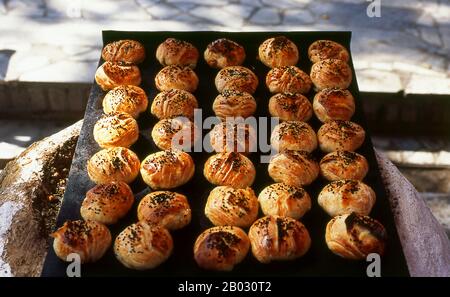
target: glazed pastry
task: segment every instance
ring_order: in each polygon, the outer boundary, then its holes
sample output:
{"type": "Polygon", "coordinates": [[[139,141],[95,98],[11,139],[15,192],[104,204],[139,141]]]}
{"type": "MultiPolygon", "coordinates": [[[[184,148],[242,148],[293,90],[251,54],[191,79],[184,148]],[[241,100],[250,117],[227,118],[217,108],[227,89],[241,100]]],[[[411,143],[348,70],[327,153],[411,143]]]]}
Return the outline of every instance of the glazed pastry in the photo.
{"type": "Polygon", "coordinates": [[[89,220],[87,221],[78,220],[74,221],[66,221],[62,227],[61,227],[51,235],[54,239],[53,246],[55,253],[61,260],[69,262],[71,261],[66,257],[74,252],[79,255],[81,263],[88,263],[95,262],[103,256],[111,244],[111,236],[110,232],[106,226],[98,222],[89,220]]]}
{"type": "Polygon", "coordinates": [[[95,79],[98,85],[105,91],[110,90],[118,86],[123,85],[133,85],[138,86],[141,82],[141,76],[139,68],[137,66],[129,65],[122,65],[116,64],[112,62],[105,62],[98,68],[95,74],[95,79]]]}
{"type": "Polygon", "coordinates": [[[258,197],[259,202],[264,215],[275,215],[289,217],[296,219],[300,219],[307,212],[311,209],[311,200],[309,195],[303,188],[285,184],[283,183],[276,183],[268,186],[262,190],[258,197]]]}
{"type": "Polygon", "coordinates": [[[173,65],[178,65],[187,66],[191,68],[195,68],[199,57],[199,53],[195,46],[188,42],[180,40],[173,38],[167,38],[164,42],[159,45],[156,51],[156,57],[160,64],[164,66],[173,65]]]}
{"type": "Polygon", "coordinates": [[[197,89],[199,81],[198,77],[195,73],[190,67],[178,65],[171,65],[165,67],[159,71],[155,78],[155,82],[156,88],[160,91],[168,91],[172,89],[179,89],[187,91],[192,93],[197,89]]]}
{"type": "Polygon", "coordinates": [[[295,150],[311,152],[316,149],[317,145],[317,139],[316,135],[314,131],[308,123],[297,121],[285,121],[275,126],[274,130],[272,131],[271,138],[271,147],[278,151],[295,150]]]}
{"type": "Polygon", "coordinates": [[[235,152],[248,153],[256,151],[257,139],[257,135],[255,130],[252,125],[243,122],[237,123],[233,122],[222,122],[214,126],[210,133],[210,143],[215,152],[235,152]]]}
{"type": "Polygon", "coordinates": [[[284,66],[271,69],[266,76],[266,85],[271,93],[300,93],[305,94],[309,92],[312,86],[312,82],[309,76],[304,72],[295,66],[284,66]]]}
{"type": "Polygon", "coordinates": [[[336,42],[329,40],[317,40],[311,44],[308,50],[308,56],[312,63],[318,62],[322,60],[331,59],[338,59],[348,63],[349,57],[349,52],[340,44],[336,42]]]}
{"type": "Polygon", "coordinates": [[[175,192],[165,191],[156,191],[145,196],[140,202],[137,211],[137,216],[140,221],[145,221],[151,224],[157,224],[170,230],[176,230],[184,227],[190,223],[191,219],[191,210],[186,196],[175,192]]]}
{"type": "Polygon", "coordinates": [[[137,119],[139,116],[139,114],[146,111],[148,106],[148,99],[143,89],[139,87],[131,85],[125,85],[123,86],[119,86],[109,91],[105,96],[102,104],[104,113],[120,112],[124,112],[130,114],[133,118],[137,119]]]}
{"type": "Polygon", "coordinates": [[[225,38],[221,38],[214,41],[208,45],[204,53],[204,58],[208,65],[214,68],[222,68],[230,66],[237,66],[241,65],[244,61],[246,57],[245,51],[243,47],[237,43],[231,40],[225,38]]]}
{"type": "Polygon", "coordinates": [[[302,121],[306,122],[311,118],[313,111],[312,105],[306,97],[298,93],[279,93],[272,96],[269,101],[269,111],[272,117],[279,117],[283,121],[302,121]]]}
{"type": "Polygon", "coordinates": [[[239,153],[235,152],[222,152],[209,157],[204,166],[204,176],[211,184],[217,185],[230,186],[236,188],[245,188],[251,186],[254,181],[256,173],[255,168],[251,160],[239,153]]]}
{"type": "Polygon", "coordinates": [[[359,125],[355,123],[348,121],[342,121],[337,120],[333,121],[329,121],[322,125],[319,130],[317,134],[318,142],[321,150],[328,153],[329,152],[343,150],[354,151],[360,147],[364,143],[365,137],[365,132],[363,128],[359,125]]]}
{"type": "Polygon", "coordinates": [[[329,249],[335,254],[347,259],[360,260],[365,260],[369,254],[376,253],[380,255],[384,255],[386,240],[387,242],[387,234],[385,229],[381,223],[367,216],[363,216],[353,213],[335,217],[327,224],[325,238],[329,249]]]}
{"type": "Polygon", "coordinates": [[[218,226],[206,230],[198,236],[194,246],[194,256],[195,260],[200,267],[208,270],[227,271],[231,271],[235,265],[243,261],[249,251],[250,243],[246,233],[241,228],[230,226],[218,226]]]}
{"type": "Polygon", "coordinates": [[[257,105],[255,100],[252,95],[246,92],[241,92],[233,90],[227,90],[220,94],[216,97],[213,103],[213,110],[216,116],[220,118],[223,122],[228,117],[239,117],[246,118],[252,115],[256,110],[257,105]]]}
{"type": "Polygon", "coordinates": [[[215,85],[218,91],[218,92],[222,93],[227,90],[234,90],[242,92],[246,92],[252,94],[255,92],[258,85],[258,79],[256,75],[249,69],[245,67],[241,66],[231,66],[223,68],[219,71],[215,78],[215,85]]]}
{"type": "Polygon", "coordinates": [[[287,151],[289,150],[276,154],[271,160],[268,167],[268,172],[271,178],[276,182],[282,182],[290,185],[299,187],[310,184],[319,176],[319,167],[312,155],[304,151],[287,151]]]}
{"type": "Polygon", "coordinates": [[[335,151],[337,152],[332,152],[323,157],[320,163],[320,167],[321,175],[326,179],[330,181],[345,179],[363,180],[368,172],[369,166],[367,161],[365,157],[357,153],[348,151],[335,151]]]}
{"type": "Polygon", "coordinates": [[[95,140],[101,148],[120,147],[129,147],[137,141],[139,137],[139,128],[136,120],[129,114],[121,112],[113,112],[103,115],[94,126],[93,135],[95,140]]]}
{"type": "Polygon", "coordinates": [[[110,43],[105,46],[102,51],[102,56],[103,60],[123,64],[138,64],[144,61],[145,57],[145,49],[143,45],[139,42],[134,40],[119,40],[110,43]]]}
{"type": "Polygon", "coordinates": [[[259,206],[257,198],[255,194],[251,188],[237,189],[227,186],[217,186],[210,193],[205,208],[205,214],[212,223],[217,226],[226,226],[224,225],[236,226],[245,228],[248,227],[257,219],[259,206]]]}
{"type": "Polygon", "coordinates": [[[166,151],[161,151],[151,154],[145,158],[141,165],[141,170],[140,168],[141,175],[145,183],[155,190],[158,189],[169,189],[178,187],[188,182],[193,176],[195,169],[194,163],[190,155],[184,152],[177,150],[164,150],[166,151]]]}
{"type": "Polygon", "coordinates": [[[171,119],[163,119],[156,123],[153,128],[151,134],[153,140],[159,149],[164,150],[173,149],[177,149],[185,151],[189,151],[194,144],[198,137],[199,133],[196,132],[196,128],[193,122],[190,121],[185,118],[175,118],[171,119]]]}
{"type": "Polygon", "coordinates": [[[160,93],[155,97],[151,106],[151,113],[159,119],[173,118],[181,116],[182,117],[186,117],[192,120],[194,117],[194,109],[198,108],[198,104],[195,96],[188,92],[183,90],[176,89],[172,89],[168,91],[164,91],[160,93]]]}
{"type": "Polygon", "coordinates": [[[117,259],[125,266],[132,269],[143,270],[155,268],[167,260],[171,255],[173,248],[173,240],[168,230],[158,225],[151,225],[144,221],[140,221],[125,228],[117,237],[114,244],[114,252],[117,259]]]}
{"type": "Polygon", "coordinates": [[[134,197],[131,188],[124,182],[111,182],[109,183],[101,184],[97,185],[88,191],[85,198],[82,203],[80,211],[81,215],[84,220],[93,220],[107,225],[114,224],[128,213],[134,202],[134,197]]]}
{"type": "Polygon", "coordinates": [[[348,180],[340,180],[332,182],[323,188],[318,197],[318,204],[331,216],[335,216],[354,212],[361,215],[369,215],[372,208],[376,200],[375,192],[366,184],[360,181],[347,179],[348,180]]]}
{"type": "Polygon", "coordinates": [[[347,90],[340,89],[334,88],[327,88],[320,91],[315,95],[313,102],[313,107],[315,114],[320,121],[324,123],[330,120],[350,120],[353,115],[355,111],[355,102],[353,97],[351,93],[347,90]]]}
{"type": "Polygon", "coordinates": [[[249,231],[249,237],[251,244],[252,253],[259,262],[264,263],[269,263],[273,261],[293,260],[302,256],[309,250],[311,243],[311,239],[308,231],[302,223],[292,218],[277,216],[266,216],[256,221],[251,227],[249,231]]]}
{"type": "Polygon", "coordinates": [[[325,59],[313,64],[310,76],[313,83],[317,90],[322,90],[326,88],[337,88],[346,89],[350,86],[352,79],[352,71],[349,65],[345,62],[341,60],[333,59],[325,59]]]}
{"type": "Polygon", "coordinates": [[[260,45],[258,50],[259,58],[263,64],[271,68],[283,66],[289,66],[296,65],[299,59],[299,55],[297,47],[293,42],[284,36],[278,36],[276,37],[267,39],[260,45]]]}
{"type": "Polygon", "coordinates": [[[129,184],[136,178],[139,173],[140,161],[136,154],[132,151],[126,148],[120,147],[115,147],[113,148],[103,149],[92,156],[87,163],[87,171],[91,180],[97,184],[101,184],[116,181],[118,182],[123,181],[129,184]]]}

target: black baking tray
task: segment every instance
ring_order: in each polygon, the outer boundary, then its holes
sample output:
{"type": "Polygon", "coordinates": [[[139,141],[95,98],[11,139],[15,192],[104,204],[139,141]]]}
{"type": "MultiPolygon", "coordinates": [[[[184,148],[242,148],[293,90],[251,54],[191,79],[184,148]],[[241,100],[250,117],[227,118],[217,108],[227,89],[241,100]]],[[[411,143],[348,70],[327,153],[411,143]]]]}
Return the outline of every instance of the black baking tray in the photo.
{"type": "MultiPolygon", "coordinates": [[[[325,227],[330,218],[317,204],[317,195],[327,182],[321,178],[305,188],[312,198],[312,209],[301,220],[309,230],[312,240],[312,245],[308,253],[299,260],[261,264],[249,252],[245,260],[234,268],[232,272],[216,272],[203,270],[196,265],[193,256],[193,245],[198,235],[204,230],[212,226],[204,214],[204,208],[209,192],[213,187],[203,176],[203,165],[210,153],[191,153],[196,165],[196,171],[192,180],[185,185],[173,190],[184,194],[188,197],[192,210],[192,222],[186,228],[173,232],[174,248],[172,256],[164,263],[153,270],[139,271],[128,269],[115,259],[112,248],[98,262],[83,265],[81,271],[82,276],[170,276],[177,277],[200,276],[230,276],[234,277],[269,276],[366,276],[366,270],[369,262],[342,259],[329,251],[325,242],[325,227]]],[[[155,58],[156,47],[169,36],[192,42],[199,50],[202,56],[195,71],[201,81],[195,94],[205,117],[213,115],[212,102],[218,93],[214,85],[214,79],[218,70],[210,68],[203,59],[202,54],[208,43],[219,38],[229,38],[243,45],[248,55],[244,64],[256,73],[260,82],[255,95],[258,105],[255,116],[270,116],[268,112],[268,100],[271,96],[265,85],[265,75],[270,70],[257,59],[257,48],[265,39],[278,35],[285,35],[297,44],[300,54],[300,60],[297,66],[309,74],[311,64],[307,56],[308,46],[317,39],[328,39],[336,41],[343,45],[350,51],[351,32],[159,32],[141,32],[103,31],[103,44],[122,39],[133,39],[145,44],[147,59],[139,66],[142,74],[142,87],[147,93],[150,105],[157,92],[154,82],[155,75],[162,67],[155,58]]],[[[367,135],[365,142],[358,151],[368,159],[370,171],[364,181],[373,188],[377,195],[377,201],[370,215],[383,223],[389,236],[386,253],[381,262],[381,276],[408,276],[408,271],[391,210],[381,179],[370,136],[362,108],[362,103],[352,62],[350,58],[354,79],[349,89],[356,99],[356,111],[352,120],[365,128],[367,135]]],[[[81,219],[79,209],[86,192],[94,185],[88,177],[85,165],[88,159],[100,149],[93,137],[93,126],[102,113],[102,100],[105,92],[94,82],[90,93],[83,124],[70,171],[67,186],[57,222],[59,228],[68,219],[81,219]]],[[[140,131],[140,138],[131,148],[143,160],[148,154],[158,151],[150,136],[151,129],[157,120],[147,111],[138,120],[140,131]]],[[[117,224],[110,227],[113,238],[128,225],[136,221],[136,209],[140,199],[150,191],[139,176],[131,185],[136,197],[134,206],[127,216],[117,224]]],[[[65,276],[68,264],[57,258],[50,246],[41,276],[65,276]]],[[[257,194],[266,186],[273,183],[267,172],[267,165],[259,162],[260,153],[253,153],[250,157],[255,165],[257,174],[253,188],[257,194]]],[[[309,122],[317,133],[321,123],[313,116],[309,122]]],[[[324,155],[317,148],[315,154],[318,159],[324,155]]],[[[313,89],[308,96],[311,101],[315,93],[313,89]]],[[[103,62],[100,58],[99,65],[103,62]]]]}

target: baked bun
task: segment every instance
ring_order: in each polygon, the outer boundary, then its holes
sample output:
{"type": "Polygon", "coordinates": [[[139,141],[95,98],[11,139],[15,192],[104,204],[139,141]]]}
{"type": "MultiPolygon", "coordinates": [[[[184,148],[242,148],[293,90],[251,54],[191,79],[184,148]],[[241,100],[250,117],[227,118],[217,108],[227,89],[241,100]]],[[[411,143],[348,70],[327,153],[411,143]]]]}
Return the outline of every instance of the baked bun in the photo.
{"type": "Polygon", "coordinates": [[[271,178],[276,182],[280,182],[299,187],[310,184],[319,176],[319,166],[311,154],[304,151],[292,151],[286,150],[286,151],[276,154],[271,160],[268,167],[268,172],[271,178]]]}
{"type": "Polygon", "coordinates": [[[269,71],[266,76],[266,85],[271,93],[300,93],[305,94],[309,92],[312,86],[312,82],[309,76],[304,72],[295,66],[283,66],[274,68],[269,71]]]}
{"type": "Polygon", "coordinates": [[[321,126],[317,133],[318,142],[321,150],[328,153],[329,152],[343,150],[354,151],[360,147],[364,143],[365,137],[365,132],[363,128],[359,125],[355,123],[350,121],[345,121],[335,120],[333,121],[329,121],[321,126]]]}
{"type": "Polygon", "coordinates": [[[82,203],[80,211],[81,215],[84,220],[93,220],[107,225],[114,224],[128,213],[134,202],[134,197],[131,188],[124,182],[111,182],[109,183],[97,185],[88,191],[85,198],[82,203]]]}
{"type": "Polygon", "coordinates": [[[61,260],[69,262],[71,261],[66,257],[74,252],[79,255],[81,263],[88,263],[97,261],[105,254],[111,243],[111,236],[110,232],[106,226],[98,222],[89,220],[87,221],[77,220],[75,221],[66,221],[63,226],[50,235],[54,238],[53,247],[55,253],[61,260]]]}
{"type": "Polygon", "coordinates": [[[144,90],[139,87],[131,85],[124,85],[116,87],[108,92],[105,96],[102,104],[104,113],[119,112],[124,112],[130,114],[133,118],[137,119],[139,116],[139,114],[146,111],[148,106],[148,99],[146,95],[144,90]]]}
{"type": "Polygon", "coordinates": [[[258,214],[259,206],[257,198],[253,190],[249,187],[241,189],[236,189],[229,186],[217,186],[210,193],[205,208],[205,214],[212,223],[217,226],[223,226],[228,225],[241,227],[245,228],[250,226],[257,218],[258,214]]]}
{"type": "Polygon", "coordinates": [[[257,133],[255,129],[249,124],[242,122],[238,122],[229,121],[225,122],[222,122],[214,126],[210,133],[210,143],[215,152],[238,152],[245,153],[256,152],[257,138],[257,133]]]}
{"type": "Polygon", "coordinates": [[[232,90],[225,90],[224,92],[218,95],[215,99],[213,103],[213,110],[216,116],[220,118],[223,122],[228,117],[239,117],[246,118],[254,114],[256,110],[257,106],[256,102],[253,96],[247,92],[243,92],[232,90]]]}
{"type": "Polygon", "coordinates": [[[296,219],[300,219],[307,212],[311,209],[311,200],[309,195],[303,188],[285,184],[283,183],[275,183],[268,186],[262,190],[258,197],[261,208],[264,215],[274,215],[290,217],[296,219]]]}
{"type": "Polygon", "coordinates": [[[272,96],[269,101],[269,111],[272,117],[279,117],[283,121],[302,121],[306,122],[310,119],[313,113],[313,109],[311,104],[308,99],[304,96],[298,93],[279,93],[272,96]]]}
{"type": "Polygon", "coordinates": [[[225,38],[221,38],[214,41],[208,45],[204,53],[204,58],[208,65],[214,68],[222,68],[230,66],[237,66],[241,65],[244,61],[246,57],[245,51],[243,47],[237,43],[231,40],[225,38]]]}
{"type": "Polygon", "coordinates": [[[336,88],[347,89],[350,85],[352,81],[352,71],[349,65],[345,62],[341,60],[333,59],[327,59],[318,62],[312,65],[311,72],[310,76],[313,83],[317,90],[321,90],[327,88],[336,88]]]}
{"type": "Polygon", "coordinates": [[[274,130],[272,131],[271,138],[271,147],[278,151],[295,150],[311,152],[317,148],[317,139],[316,135],[314,131],[308,123],[297,121],[285,121],[275,126],[274,130]]]}
{"type": "Polygon", "coordinates": [[[151,224],[157,224],[170,230],[175,230],[183,228],[191,222],[191,210],[186,196],[175,192],[165,191],[156,191],[145,196],[139,203],[137,211],[137,216],[139,221],[145,221],[151,224]]]}
{"type": "Polygon", "coordinates": [[[367,161],[365,157],[357,153],[348,151],[335,151],[337,152],[332,152],[324,156],[320,162],[320,167],[321,175],[326,179],[330,181],[345,179],[363,180],[368,172],[369,166],[367,161]]]}
{"type": "Polygon", "coordinates": [[[219,71],[215,78],[215,85],[219,93],[222,93],[226,90],[234,90],[242,92],[247,92],[251,94],[255,92],[258,85],[258,79],[256,75],[249,69],[245,67],[241,66],[231,66],[223,68],[219,71]]]}
{"type": "Polygon", "coordinates": [[[255,168],[251,160],[239,153],[235,152],[222,152],[209,157],[204,166],[204,176],[211,184],[217,185],[230,186],[236,188],[245,188],[251,186],[254,181],[256,173],[255,168]]]}
{"type": "Polygon", "coordinates": [[[173,65],[178,65],[187,66],[191,68],[195,68],[199,57],[199,53],[196,47],[191,44],[191,43],[173,38],[167,38],[164,42],[159,45],[156,51],[156,57],[160,64],[164,66],[173,65]]]}
{"type": "Polygon", "coordinates": [[[385,229],[381,223],[367,216],[362,216],[355,213],[336,216],[327,224],[325,237],[328,248],[335,254],[348,259],[361,260],[365,260],[369,254],[376,253],[380,255],[384,254],[387,237],[387,234],[385,229]]]}
{"type": "Polygon", "coordinates": [[[250,243],[246,233],[240,228],[232,226],[218,226],[206,230],[198,236],[194,246],[194,259],[201,268],[209,270],[226,271],[231,271],[235,265],[243,261],[249,251],[250,243]]]}
{"type": "Polygon", "coordinates": [[[199,81],[198,77],[195,73],[190,67],[178,65],[171,65],[165,67],[161,70],[158,73],[155,77],[155,82],[156,88],[160,91],[168,91],[172,89],[179,89],[184,90],[189,92],[193,92],[197,89],[199,81]]]}
{"type": "Polygon", "coordinates": [[[308,56],[312,63],[318,62],[322,60],[331,59],[336,59],[341,60],[348,63],[349,57],[349,53],[345,47],[338,43],[330,40],[317,40],[310,45],[308,49],[308,56]]]}
{"type": "Polygon", "coordinates": [[[171,89],[171,90],[160,92],[154,99],[151,106],[151,113],[159,119],[174,118],[179,116],[188,118],[192,120],[194,117],[194,109],[198,108],[198,103],[194,95],[186,91],[177,89],[171,89]]]}
{"type": "Polygon", "coordinates": [[[124,64],[139,64],[145,60],[145,49],[143,45],[139,42],[134,40],[120,40],[109,43],[105,46],[102,51],[102,58],[106,61],[124,64]]]}
{"type": "Polygon", "coordinates": [[[185,118],[175,118],[171,119],[163,119],[157,122],[154,126],[151,133],[151,137],[159,149],[164,150],[173,149],[177,149],[185,151],[189,151],[194,144],[198,135],[194,123],[185,118]]]}
{"type": "Polygon", "coordinates": [[[121,65],[111,62],[104,62],[96,71],[95,76],[95,80],[98,85],[105,91],[110,90],[118,86],[123,85],[133,85],[138,86],[141,82],[141,75],[140,71],[138,67],[133,65],[121,65]]]}
{"type": "Polygon", "coordinates": [[[151,154],[145,158],[141,165],[141,170],[140,168],[141,175],[145,183],[153,189],[169,189],[178,187],[188,182],[193,176],[195,169],[194,161],[189,154],[179,150],[164,150],[166,151],[161,151],[151,154]]]}
{"type": "Polygon", "coordinates": [[[318,196],[318,204],[331,216],[335,216],[354,212],[361,215],[369,215],[372,208],[376,200],[375,192],[366,184],[360,181],[347,179],[348,180],[343,180],[333,181],[322,189],[318,196]]]}
{"type": "Polygon", "coordinates": [[[256,221],[251,227],[249,231],[249,237],[253,254],[258,261],[262,263],[269,263],[273,261],[293,260],[302,256],[309,250],[311,243],[311,239],[308,231],[302,223],[290,217],[272,216],[266,216],[256,221]]]}
{"type": "Polygon", "coordinates": [[[324,123],[330,120],[350,120],[353,115],[355,111],[355,102],[353,97],[351,93],[347,90],[340,89],[334,88],[328,88],[320,91],[315,95],[313,102],[313,107],[315,114],[320,121],[324,123]]]}
{"type": "Polygon", "coordinates": [[[173,240],[168,230],[158,225],[151,225],[144,221],[140,221],[127,227],[116,237],[114,245],[114,252],[117,259],[125,266],[132,269],[143,270],[155,268],[167,260],[171,255],[173,248],[173,240]]]}
{"type": "Polygon", "coordinates": [[[263,64],[271,68],[283,66],[289,66],[296,65],[299,59],[299,53],[296,45],[290,40],[284,36],[277,36],[266,40],[260,45],[258,50],[259,58],[263,64]]]}
{"type": "Polygon", "coordinates": [[[92,156],[87,163],[87,171],[91,180],[97,184],[101,184],[111,182],[113,181],[131,183],[136,178],[139,173],[140,163],[139,159],[135,153],[127,148],[119,147],[110,148],[101,150],[92,156]]]}
{"type": "Polygon", "coordinates": [[[129,147],[137,141],[139,137],[139,128],[136,120],[129,114],[121,112],[113,112],[104,115],[94,124],[93,135],[95,140],[101,148],[120,147],[129,147]]]}

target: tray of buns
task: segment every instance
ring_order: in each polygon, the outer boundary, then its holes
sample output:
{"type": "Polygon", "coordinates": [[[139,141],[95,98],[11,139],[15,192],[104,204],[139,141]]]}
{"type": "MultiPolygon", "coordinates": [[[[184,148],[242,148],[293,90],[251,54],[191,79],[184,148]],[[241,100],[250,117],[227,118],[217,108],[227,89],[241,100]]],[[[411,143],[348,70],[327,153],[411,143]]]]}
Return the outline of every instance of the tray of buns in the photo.
{"type": "Polygon", "coordinates": [[[381,179],[363,112],[350,50],[351,32],[142,32],[104,31],[102,51],[69,175],[66,190],[43,270],[42,276],[64,276],[75,253],[81,262],[81,276],[228,276],[232,277],[273,276],[365,276],[374,254],[380,255],[381,276],[409,275],[388,199],[381,179]]]}

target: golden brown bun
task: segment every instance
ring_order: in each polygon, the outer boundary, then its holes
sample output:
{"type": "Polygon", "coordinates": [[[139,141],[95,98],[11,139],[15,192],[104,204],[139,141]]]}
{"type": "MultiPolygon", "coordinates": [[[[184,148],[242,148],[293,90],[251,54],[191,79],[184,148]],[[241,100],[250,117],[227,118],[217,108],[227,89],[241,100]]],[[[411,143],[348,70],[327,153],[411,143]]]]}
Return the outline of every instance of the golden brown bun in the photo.
{"type": "Polygon", "coordinates": [[[272,117],[279,117],[283,121],[302,121],[306,122],[311,118],[313,111],[312,106],[308,99],[304,96],[298,93],[278,93],[271,97],[269,101],[269,111],[272,117]]]}
{"type": "Polygon", "coordinates": [[[259,195],[258,198],[262,210],[265,215],[274,215],[290,217],[296,219],[300,219],[307,212],[311,209],[311,200],[309,195],[303,188],[285,184],[283,183],[275,183],[264,188],[259,195]]]}
{"type": "Polygon", "coordinates": [[[153,224],[157,224],[170,230],[175,230],[183,228],[191,222],[191,210],[186,196],[175,192],[165,191],[156,191],[145,196],[140,202],[137,211],[138,220],[147,222],[153,224]]]}
{"type": "Polygon", "coordinates": [[[294,150],[312,152],[317,148],[317,139],[316,135],[314,131],[308,123],[297,121],[285,121],[275,126],[274,130],[272,131],[271,138],[271,145],[276,151],[294,150]]]}
{"type": "Polygon", "coordinates": [[[249,231],[249,237],[253,254],[258,261],[262,263],[269,263],[272,261],[277,261],[292,260],[301,257],[309,250],[311,243],[311,239],[308,231],[302,223],[292,218],[277,216],[266,216],[256,221],[251,227],[249,231]]]}
{"type": "Polygon", "coordinates": [[[93,155],[87,163],[87,171],[91,180],[97,184],[101,184],[116,181],[123,181],[129,184],[136,178],[139,173],[140,161],[136,154],[132,151],[126,148],[120,147],[115,147],[102,150],[93,155]]]}
{"type": "Polygon", "coordinates": [[[187,66],[191,68],[195,68],[199,57],[199,53],[196,47],[191,44],[191,43],[173,38],[168,38],[162,43],[158,47],[156,51],[156,57],[160,64],[164,66],[173,65],[178,65],[187,66]]]}
{"type": "Polygon", "coordinates": [[[315,114],[320,121],[324,123],[330,120],[350,120],[353,115],[355,111],[355,104],[354,99],[351,93],[347,90],[340,89],[334,88],[328,88],[320,91],[315,95],[313,102],[313,107],[315,114]]]}
{"type": "Polygon", "coordinates": [[[221,38],[214,41],[208,45],[204,53],[204,58],[208,65],[214,68],[222,68],[230,66],[237,66],[241,65],[244,61],[246,57],[245,51],[243,47],[237,43],[231,40],[225,38],[221,38]]]}
{"type": "Polygon", "coordinates": [[[226,122],[222,122],[214,126],[210,133],[210,143],[215,152],[235,152],[248,153],[256,151],[257,139],[257,133],[253,126],[249,124],[243,123],[235,123],[228,121],[226,122]]]}
{"type": "Polygon", "coordinates": [[[173,248],[173,240],[168,230],[158,225],[151,225],[144,221],[140,221],[127,227],[116,237],[114,245],[114,251],[117,259],[125,266],[132,269],[143,270],[155,268],[167,260],[171,255],[173,248]]]}
{"type": "Polygon", "coordinates": [[[85,198],[82,203],[80,211],[81,215],[84,220],[93,220],[107,225],[114,224],[128,213],[134,202],[134,197],[131,188],[124,182],[111,182],[109,183],[97,185],[88,191],[85,198]]]}
{"type": "Polygon", "coordinates": [[[51,235],[54,239],[53,246],[55,253],[61,260],[69,262],[72,260],[66,258],[70,254],[75,253],[79,255],[81,263],[88,263],[97,261],[105,254],[111,243],[111,236],[110,232],[106,226],[98,222],[89,220],[87,221],[78,220],[74,221],[66,221],[62,227],[61,227],[51,235]]]}
{"type": "Polygon", "coordinates": [[[271,68],[283,66],[291,66],[297,64],[299,57],[298,49],[296,45],[290,40],[284,36],[278,36],[276,37],[267,39],[260,45],[258,50],[259,58],[263,64],[271,68]]]}
{"type": "Polygon", "coordinates": [[[141,165],[141,170],[140,168],[141,175],[145,183],[153,189],[169,189],[178,187],[188,182],[192,177],[195,170],[195,166],[193,160],[189,154],[178,150],[164,150],[166,151],[161,151],[151,154],[145,158],[141,165]]]}
{"type": "Polygon", "coordinates": [[[348,259],[361,260],[365,260],[370,253],[376,253],[380,255],[384,254],[387,237],[386,231],[382,224],[375,220],[367,216],[361,216],[354,213],[335,217],[327,224],[325,238],[329,249],[335,254],[348,259]]]}
{"type": "Polygon", "coordinates": [[[110,90],[118,86],[123,85],[133,85],[138,86],[141,82],[141,76],[140,71],[138,67],[133,65],[122,65],[116,64],[112,62],[105,62],[98,68],[95,74],[95,79],[98,85],[105,91],[110,90]]]}
{"type": "Polygon", "coordinates": [[[139,42],[134,40],[120,40],[109,43],[105,46],[102,51],[102,56],[103,60],[111,62],[126,64],[138,64],[144,61],[145,57],[145,49],[143,45],[139,42]]]}
{"type": "Polygon", "coordinates": [[[248,227],[257,219],[259,206],[257,198],[254,192],[250,187],[238,189],[228,186],[217,186],[210,193],[205,208],[205,214],[212,223],[217,226],[226,226],[224,225],[236,226],[245,228],[248,227]]]}
{"type": "Polygon", "coordinates": [[[310,77],[313,83],[317,90],[321,90],[327,88],[336,88],[347,89],[350,85],[352,81],[352,71],[349,65],[345,62],[340,60],[334,59],[326,59],[328,60],[323,60],[316,63],[312,65],[310,77]]]}
{"type": "Polygon", "coordinates": [[[133,118],[137,119],[139,116],[139,114],[146,111],[148,106],[148,99],[146,95],[144,90],[139,87],[130,85],[126,85],[122,86],[119,86],[109,91],[105,96],[102,104],[104,113],[119,112],[124,112],[130,114],[133,118]]]}
{"type": "Polygon", "coordinates": [[[211,184],[217,185],[230,186],[236,188],[245,188],[251,186],[254,181],[256,173],[255,168],[251,160],[239,153],[233,152],[222,152],[209,157],[204,166],[204,176],[211,184]]]}
{"type": "Polygon", "coordinates": [[[227,90],[220,94],[216,97],[213,103],[213,110],[216,116],[220,118],[223,122],[228,117],[241,117],[246,118],[252,115],[256,111],[257,105],[255,100],[253,96],[246,92],[241,92],[233,90],[227,90]]]}
{"type": "Polygon", "coordinates": [[[304,72],[295,66],[284,66],[274,68],[269,71],[266,76],[266,85],[271,93],[300,93],[304,94],[308,93],[312,86],[312,82],[309,76],[304,72]]]}
{"type": "Polygon", "coordinates": [[[199,135],[196,131],[194,123],[185,118],[175,118],[171,119],[163,119],[157,122],[152,129],[151,136],[157,147],[162,150],[175,149],[179,149],[184,151],[188,151],[193,146],[199,135]]]}
{"type": "Polygon", "coordinates": [[[121,112],[113,112],[104,115],[95,123],[93,133],[95,141],[103,148],[118,147],[129,147],[137,141],[139,137],[139,128],[136,120],[129,114],[121,112]]]}
{"type": "Polygon", "coordinates": [[[198,103],[194,95],[186,91],[177,89],[173,89],[161,92],[155,97],[151,106],[151,113],[159,119],[171,118],[180,117],[178,116],[186,117],[192,120],[194,117],[194,109],[198,108],[198,103]]]}
{"type": "Polygon", "coordinates": [[[318,142],[321,150],[328,153],[329,152],[343,150],[354,151],[360,147],[364,143],[365,137],[365,132],[363,128],[359,125],[355,123],[348,121],[343,121],[335,120],[333,121],[329,121],[322,125],[319,130],[317,134],[318,142]]]}
{"type": "Polygon", "coordinates": [[[177,65],[171,65],[165,67],[159,71],[155,78],[155,82],[156,88],[160,91],[168,91],[172,89],[179,89],[184,90],[189,92],[193,92],[197,89],[199,81],[198,77],[195,73],[190,67],[177,65]]]}
{"type": "Polygon", "coordinates": [[[200,267],[207,270],[230,271],[234,268],[235,265],[243,261],[249,251],[250,243],[246,233],[241,228],[230,226],[218,226],[206,230],[198,236],[194,246],[194,256],[195,260],[200,267]]]}
{"type": "Polygon", "coordinates": [[[340,44],[336,42],[329,40],[317,40],[310,45],[308,51],[308,56],[312,63],[318,62],[322,60],[331,59],[338,59],[348,63],[349,58],[349,54],[347,50],[340,44]]]}
{"type": "Polygon", "coordinates": [[[337,152],[332,152],[323,157],[320,162],[320,166],[321,174],[324,178],[330,181],[345,179],[363,180],[366,175],[368,171],[369,167],[368,163],[365,157],[357,153],[348,151],[335,151],[337,152]]]}
{"type": "Polygon", "coordinates": [[[249,69],[245,67],[241,66],[231,66],[223,68],[219,71],[215,78],[215,85],[219,93],[222,93],[226,90],[234,90],[238,91],[245,92],[252,94],[255,92],[258,85],[258,79],[256,75],[249,69]]]}
{"type": "Polygon", "coordinates": [[[304,185],[309,185],[319,176],[319,167],[312,155],[304,151],[284,151],[284,152],[276,154],[271,160],[268,167],[268,172],[271,178],[276,182],[282,182],[291,185],[300,187],[304,185]]]}

